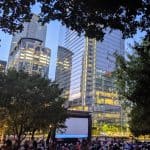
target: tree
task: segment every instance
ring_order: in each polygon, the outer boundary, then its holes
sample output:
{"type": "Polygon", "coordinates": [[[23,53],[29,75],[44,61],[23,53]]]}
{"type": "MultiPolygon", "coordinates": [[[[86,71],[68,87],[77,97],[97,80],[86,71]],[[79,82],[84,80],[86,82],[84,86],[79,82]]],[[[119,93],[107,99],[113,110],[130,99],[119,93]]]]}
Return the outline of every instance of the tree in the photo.
{"type": "Polygon", "coordinates": [[[102,39],[104,34],[104,30],[109,27],[112,29],[120,29],[123,33],[124,37],[129,37],[136,33],[137,29],[139,29],[142,31],[149,31],[150,22],[149,21],[150,17],[149,14],[149,10],[150,4],[149,0],[134,0],[134,2],[130,0],[121,1],[115,0],[62,0],[25,0],[27,1],[22,0],[18,1],[19,0],[1,0],[0,5],[0,28],[4,31],[11,33],[13,33],[22,29],[22,22],[31,20],[31,7],[37,3],[41,4],[40,5],[41,11],[39,15],[41,23],[47,23],[51,20],[59,20],[63,24],[72,29],[72,30],[76,30],[79,34],[83,32],[85,33],[85,35],[91,38],[102,39]]]}
{"type": "Polygon", "coordinates": [[[140,135],[150,134],[150,125],[149,127],[150,122],[150,117],[149,119],[150,113],[150,63],[150,35],[147,35],[144,40],[142,44],[136,44],[134,48],[134,52],[132,55],[128,55],[127,59],[124,58],[120,56],[117,57],[118,64],[118,68],[116,72],[117,84],[119,88],[119,92],[122,96],[122,97],[125,101],[129,101],[131,108],[130,118],[130,122],[129,122],[132,133],[137,136],[140,135]]]}
{"type": "Polygon", "coordinates": [[[130,127],[131,131],[135,136],[144,135],[149,135],[150,133],[150,129],[149,125],[150,123],[150,119],[149,117],[150,113],[149,109],[150,107],[145,108],[143,107],[138,106],[134,106],[131,111],[130,118],[131,118],[129,122],[130,127]]]}
{"type": "Polygon", "coordinates": [[[58,87],[58,85],[52,82],[48,79],[42,78],[41,77],[37,75],[33,76],[29,76],[27,73],[21,72],[17,72],[14,70],[9,70],[6,76],[5,74],[0,75],[0,108],[6,109],[7,114],[5,118],[7,119],[8,132],[17,136],[17,140],[18,148],[19,148],[21,141],[25,138],[27,133],[29,132],[33,132],[33,136],[36,130],[41,130],[44,128],[48,128],[50,124],[55,124],[56,128],[59,128],[64,122],[67,116],[67,111],[64,107],[63,105],[65,100],[64,99],[60,97],[61,93],[61,91],[58,87]]]}

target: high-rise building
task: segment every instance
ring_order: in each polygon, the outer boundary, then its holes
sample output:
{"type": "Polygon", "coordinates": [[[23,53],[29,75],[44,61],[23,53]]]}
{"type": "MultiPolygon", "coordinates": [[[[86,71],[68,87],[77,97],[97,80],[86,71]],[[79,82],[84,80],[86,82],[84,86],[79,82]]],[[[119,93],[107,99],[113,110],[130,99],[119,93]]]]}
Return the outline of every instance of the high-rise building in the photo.
{"type": "Polygon", "coordinates": [[[24,23],[24,28],[22,32],[20,33],[16,33],[12,39],[11,45],[8,62],[7,67],[7,69],[11,68],[15,68],[17,71],[22,70],[29,73],[31,75],[35,74],[39,74],[43,77],[48,77],[49,68],[50,54],[50,49],[45,47],[46,30],[46,26],[42,26],[39,22],[38,24],[38,17],[35,15],[33,15],[31,22],[28,22],[24,23]]]}
{"type": "Polygon", "coordinates": [[[56,73],[55,78],[56,82],[58,83],[60,88],[63,89],[63,94],[62,94],[64,98],[69,99],[70,84],[71,74],[72,61],[72,57],[73,53],[69,50],[61,46],[58,46],[57,59],[56,73]]]}
{"type": "Polygon", "coordinates": [[[38,18],[39,19],[37,15],[33,14],[32,18],[30,22],[26,22],[23,24],[23,28],[22,32],[18,33],[15,33],[15,34],[12,39],[11,45],[10,52],[17,46],[18,41],[22,38],[32,38],[37,39],[41,41],[42,41],[42,45],[45,46],[46,35],[47,27],[46,25],[40,25],[42,24],[38,22],[38,18]]]}
{"type": "Polygon", "coordinates": [[[3,73],[5,72],[7,62],[2,60],[0,60],[0,72],[4,72],[3,73]]]}
{"type": "Polygon", "coordinates": [[[118,97],[116,89],[115,90],[114,80],[111,74],[116,68],[115,53],[122,55],[124,55],[124,41],[122,38],[122,33],[117,30],[111,32],[111,33],[107,30],[103,41],[97,41],[94,39],[90,39],[81,35],[80,38],[75,31],[70,31],[68,28],[65,33],[65,38],[63,46],[73,52],[72,63],[71,77],[70,90],[70,94],[69,98],[70,108],[74,110],[79,110],[92,111],[93,125],[93,134],[98,135],[103,131],[98,129],[103,127],[108,126],[114,124],[119,126],[122,120],[121,118],[122,112],[121,106],[118,101],[118,97]]]}
{"type": "Polygon", "coordinates": [[[14,68],[18,71],[20,70],[24,70],[24,71],[29,73],[30,75],[39,74],[43,77],[48,77],[49,68],[50,54],[50,49],[42,46],[42,41],[36,39],[28,38],[21,38],[17,45],[11,53],[10,52],[7,68],[14,68]]]}

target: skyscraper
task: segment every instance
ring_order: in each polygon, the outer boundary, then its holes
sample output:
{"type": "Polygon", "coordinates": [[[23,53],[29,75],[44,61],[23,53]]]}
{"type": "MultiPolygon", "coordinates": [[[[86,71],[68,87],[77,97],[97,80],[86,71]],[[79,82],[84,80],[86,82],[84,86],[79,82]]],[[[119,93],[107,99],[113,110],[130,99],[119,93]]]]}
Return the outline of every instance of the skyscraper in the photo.
{"type": "Polygon", "coordinates": [[[70,84],[71,74],[72,61],[72,57],[73,53],[69,50],[61,46],[58,46],[57,59],[56,74],[55,78],[56,82],[60,85],[58,86],[63,89],[63,97],[67,99],[69,99],[70,84]]]}
{"type": "Polygon", "coordinates": [[[40,25],[42,24],[38,22],[38,18],[39,19],[37,15],[33,14],[32,18],[30,22],[26,22],[23,24],[23,28],[24,27],[22,32],[18,33],[15,33],[15,34],[12,39],[11,45],[10,52],[17,46],[18,41],[22,38],[32,38],[37,39],[41,41],[42,41],[42,45],[45,46],[46,35],[47,27],[46,25],[40,25]]]}
{"type": "Polygon", "coordinates": [[[12,40],[9,56],[7,68],[15,68],[17,71],[22,70],[29,73],[31,75],[35,74],[39,74],[43,77],[48,77],[49,68],[50,54],[50,50],[49,48],[45,48],[46,28],[46,26],[42,26],[39,22],[38,24],[38,17],[35,15],[33,15],[31,22],[24,23],[24,28],[22,32],[20,33],[16,33],[12,40]]]}
{"type": "Polygon", "coordinates": [[[121,107],[118,101],[117,91],[116,91],[113,78],[110,74],[115,70],[116,64],[114,53],[124,55],[124,41],[122,38],[122,33],[117,30],[111,32],[111,33],[107,30],[103,41],[97,41],[94,39],[90,39],[81,35],[80,38],[75,31],[70,31],[68,28],[65,33],[65,38],[63,46],[72,51],[73,52],[72,63],[71,77],[70,90],[70,94],[69,98],[70,108],[75,110],[79,110],[92,111],[93,121],[93,126],[96,130],[92,132],[95,134],[100,134],[97,125],[101,125],[101,127],[106,124],[112,124],[115,122],[116,125],[120,124],[121,120],[121,107]]]}

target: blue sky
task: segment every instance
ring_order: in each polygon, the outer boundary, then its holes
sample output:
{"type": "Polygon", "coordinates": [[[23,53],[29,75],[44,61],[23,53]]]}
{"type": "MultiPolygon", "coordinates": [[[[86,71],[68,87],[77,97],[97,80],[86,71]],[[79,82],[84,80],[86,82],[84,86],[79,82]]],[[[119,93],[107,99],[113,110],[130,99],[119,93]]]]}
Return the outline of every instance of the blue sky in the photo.
{"type": "MultiPolygon", "coordinates": [[[[51,21],[47,26],[46,46],[47,47],[51,49],[51,59],[50,64],[49,77],[52,79],[54,79],[55,75],[56,59],[58,43],[60,43],[61,39],[60,35],[61,31],[60,28],[61,24],[57,21],[51,21]]],[[[0,47],[0,60],[8,60],[8,58],[10,47],[12,36],[7,33],[0,31],[0,40],[1,38],[0,47]]],[[[143,35],[139,31],[136,36],[134,38],[125,40],[125,47],[126,51],[131,51],[131,47],[130,49],[129,44],[133,44],[135,40],[136,41],[139,41],[143,35]]],[[[32,11],[37,14],[39,11],[39,6],[38,4],[32,8],[32,11]]]]}

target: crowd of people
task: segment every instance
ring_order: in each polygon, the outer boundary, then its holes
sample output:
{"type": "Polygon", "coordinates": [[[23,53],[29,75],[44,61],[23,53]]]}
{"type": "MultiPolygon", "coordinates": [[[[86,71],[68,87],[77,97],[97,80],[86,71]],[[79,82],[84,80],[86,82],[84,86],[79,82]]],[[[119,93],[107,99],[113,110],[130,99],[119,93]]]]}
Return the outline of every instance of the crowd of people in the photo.
{"type": "MultiPolygon", "coordinates": [[[[98,139],[97,137],[97,139],[89,141],[85,140],[72,141],[72,143],[70,140],[53,142],[50,141],[49,144],[46,144],[46,140],[44,139],[38,139],[24,140],[21,145],[19,149],[20,150],[150,150],[150,143],[146,142],[141,143],[137,142],[132,142],[127,140],[115,139],[104,139],[106,140],[98,139]]],[[[7,139],[1,146],[0,150],[17,150],[16,144],[14,140],[7,139]]]]}

